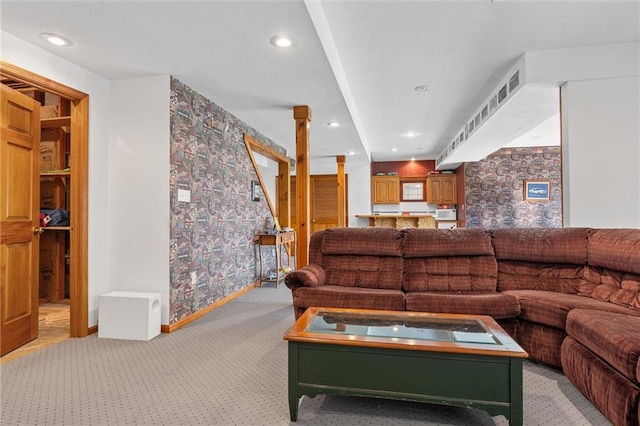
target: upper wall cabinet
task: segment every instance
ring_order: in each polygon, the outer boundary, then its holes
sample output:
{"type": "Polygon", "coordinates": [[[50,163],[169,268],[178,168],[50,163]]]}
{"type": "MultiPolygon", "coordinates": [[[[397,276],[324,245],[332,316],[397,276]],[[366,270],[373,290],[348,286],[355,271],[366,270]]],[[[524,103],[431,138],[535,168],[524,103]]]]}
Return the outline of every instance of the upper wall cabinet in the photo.
{"type": "Polygon", "coordinates": [[[449,174],[447,175],[439,175],[427,177],[427,203],[440,204],[457,204],[456,179],[456,175],[449,174]]]}
{"type": "Polygon", "coordinates": [[[373,204],[398,204],[400,201],[400,178],[396,176],[374,176],[372,179],[372,196],[373,204]]]}

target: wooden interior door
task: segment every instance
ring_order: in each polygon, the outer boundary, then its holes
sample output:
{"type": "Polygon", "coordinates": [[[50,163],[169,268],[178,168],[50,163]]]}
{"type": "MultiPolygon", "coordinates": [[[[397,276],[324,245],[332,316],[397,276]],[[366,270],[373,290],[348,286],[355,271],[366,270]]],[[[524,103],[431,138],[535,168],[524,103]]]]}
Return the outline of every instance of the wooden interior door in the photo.
{"type": "Polygon", "coordinates": [[[0,297],[0,333],[2,337],[0,345],[0,356],[5,354],[36,338],[38,333],[38,294],[39,224],[39,177],[40,107],[38,102],[4,85],[1,86],[0,138],[0,297]]]}
{"type": "MultiPolygon", "coordinates": [[[[312,175],[310,178],[310,203],[311,233],[331,227],[338,227],[338,188],[337,175],[312,175]]],[[[291,176],[291,200],[295,200],[296,195],[295,191],[296,185],[295,176],[291,176]]],[[[295,208],[291,211],[291,219],[294,229],[297,224],[295,208]]],[[[348,179],[345,175],[345,193],[348,193],[348,179]]],[[[348,209],[345,208],[345,223],[348,223],[348,209]]],[[[346,204],[348,206],[348,199],[346,204]]]]}

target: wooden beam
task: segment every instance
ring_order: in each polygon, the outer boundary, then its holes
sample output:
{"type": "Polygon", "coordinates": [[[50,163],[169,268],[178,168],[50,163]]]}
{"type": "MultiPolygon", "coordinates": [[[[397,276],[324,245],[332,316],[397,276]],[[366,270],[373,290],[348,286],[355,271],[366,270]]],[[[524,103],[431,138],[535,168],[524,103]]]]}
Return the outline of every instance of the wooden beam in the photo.
{"type": "Polygon", "coordinates": [[[291,213],[290,206],[291,208],[290,195],[290,166],[288,162],[287,163],[279,162],[278,165],[278,181],[276,186],[277,188],[277,209],[278,219],[281,227],[291,227],[291,213]]]}
{"type": "Polygon", "coordinates": [[[338,198],[337,207],[337,212],[338,216],[337,225],[339,227],[345,227],[349,225],[346,222],[346,197],[345,174],[345,164],[346,158],[343,154],[336,157],[337,165],[337,186],[338,184],[337,193],[338,198]]]}
{"type": "Polygon", "coordinates": [[[311,118],[311,110],[309,106],[294,106],[293,113],[296,124],[296,193],[297,243],[296,264],[301,267],[308,263],[308,249],[310,237],[310,178],[309,155],[309,130],[311,118]]]}

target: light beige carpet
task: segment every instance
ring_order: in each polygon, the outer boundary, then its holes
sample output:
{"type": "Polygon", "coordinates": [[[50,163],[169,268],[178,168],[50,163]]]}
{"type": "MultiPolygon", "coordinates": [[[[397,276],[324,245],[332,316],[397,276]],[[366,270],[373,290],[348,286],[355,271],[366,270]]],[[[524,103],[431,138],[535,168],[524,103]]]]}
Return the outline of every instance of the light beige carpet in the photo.
{"type": "MultiPolygon", "coordinates": [[[[290,425],[287,394],[287,344],[281,337],[294,322],[290,293],[286,286],[265,285],[255,289],[174,333],[161,335],[148,342],[102,339],[94,335],[80,339],[70,339],[0,366],[1,425],[290,425]]],[[[479,410],[367,398],[336,396],[319,396],[315,398],[302,398],[299,409],[298,425],[390,425],[505,425],[509,423],[501,416],[494,418],[479,410]]],[[[524,424],[530,426],[610,425],[608,421],[579,393],[561,373],[543,366],[525,362],[524,379],[524,424]]]]}

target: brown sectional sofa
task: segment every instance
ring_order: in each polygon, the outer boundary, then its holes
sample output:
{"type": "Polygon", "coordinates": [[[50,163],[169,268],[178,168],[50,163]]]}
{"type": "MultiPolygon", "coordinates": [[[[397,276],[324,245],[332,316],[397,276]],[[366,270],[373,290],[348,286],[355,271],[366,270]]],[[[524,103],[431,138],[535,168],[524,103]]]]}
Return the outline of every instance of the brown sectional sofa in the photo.
{"type": "Polygon", "coordinates": [[[577,388],[615,425],[638,426],[640,415],[640,230],[568,228],[552,229],[461,229],[457,230],[366,228],[332,228],[313,234],[310,241],[308,265],[287,275],[284,282],[292,291],[294,311],[296,318],[311,306],[459,313],[489,315],[495,318],[535,360],[559,367],[577,388]]]}

